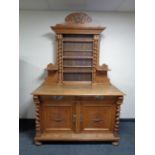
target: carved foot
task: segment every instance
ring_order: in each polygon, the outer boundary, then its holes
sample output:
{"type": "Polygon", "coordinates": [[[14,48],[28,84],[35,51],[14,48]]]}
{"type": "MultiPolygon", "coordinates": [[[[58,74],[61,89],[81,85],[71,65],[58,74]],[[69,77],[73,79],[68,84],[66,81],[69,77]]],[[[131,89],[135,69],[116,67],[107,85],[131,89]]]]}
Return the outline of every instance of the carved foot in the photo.
{"type": "Polygon", "coordinates": [[[112,142],[112,145],[117,146],[119,145],[119,141],[116,141],[112,142]]]}
{"type": "Polygon", "coordinates": [[[39,146],[40,144],[41,146],[42,142],[35,140],[35,144],[39,146]]]}

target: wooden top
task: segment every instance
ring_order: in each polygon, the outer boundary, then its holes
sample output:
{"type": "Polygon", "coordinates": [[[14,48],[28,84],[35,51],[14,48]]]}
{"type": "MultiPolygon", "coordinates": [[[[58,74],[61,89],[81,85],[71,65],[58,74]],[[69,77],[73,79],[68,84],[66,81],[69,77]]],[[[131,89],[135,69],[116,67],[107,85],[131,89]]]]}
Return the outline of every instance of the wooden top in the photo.
{"type": "Polygon", "coordinates": [[[51,85],[43,85],[41,86],[32,93],[34,95],[55,95],[60,96],[58,95],[65,96],[104,96],[121,96],[125,95],[125,94],[114,86],[112,85],[105,85],[101,84],[91,85],[63,85],[53,84],[51,85]]]}

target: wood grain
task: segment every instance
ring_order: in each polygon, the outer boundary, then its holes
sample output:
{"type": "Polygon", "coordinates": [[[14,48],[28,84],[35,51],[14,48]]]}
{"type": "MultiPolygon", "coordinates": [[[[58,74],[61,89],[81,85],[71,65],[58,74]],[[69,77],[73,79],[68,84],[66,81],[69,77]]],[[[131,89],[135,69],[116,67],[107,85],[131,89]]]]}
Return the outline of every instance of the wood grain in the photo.
{"type": "Polygon", "coordinates": [[[114,86],[112,85],[104,85],[99,84],[93,85],[85,84],[85,85],[78,83],[78,85],[74,84],[70,85],[59,85],[55,84],[49,85],[43,85],[37,89],[31,94],[36,95],[56,95],[61,96],[61,95],[65,96],[69,95],[70,96],[120,96],[125,95],[124,93],[114,86]]]}
{"type": "Polygon", "coordinates": [[[118,145],[120,139],[118,131],[119,131],[119,125],[120,107],[123,101],[123,97],[125,94],[113,85],[112,85],[108,76],[108,72],[109,70],[108,65],[104,64],[100,66],[99,63],[100,35],[105,28],[101,26],[97,26],[91,23],[92,19],[85,13],[72,13],[66,17],[64,24],[58,24],[51,27],[56,34],[57,50],[56,48],[57,60],[55,64],[48,64],[46,70],[48,74],[41,86],[32,92],[36,113],[36,134],[34,140],[36,145],[41,145],[43,141],[111,141],[113,145],[118,145]]]}

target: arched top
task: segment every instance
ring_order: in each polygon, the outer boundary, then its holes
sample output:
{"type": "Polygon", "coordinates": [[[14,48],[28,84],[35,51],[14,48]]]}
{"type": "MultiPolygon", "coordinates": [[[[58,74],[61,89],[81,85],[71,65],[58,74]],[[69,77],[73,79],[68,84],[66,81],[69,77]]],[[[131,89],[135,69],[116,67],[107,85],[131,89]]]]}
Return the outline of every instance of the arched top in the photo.
{"type": "Polygon", "coordinates": [[[71,24],[84,24],[92,22],[92,18],[85,13],[81,12],[77,13],[79,12],[75,12],[70,14],[65,18],[65,22],[71,24]]]}

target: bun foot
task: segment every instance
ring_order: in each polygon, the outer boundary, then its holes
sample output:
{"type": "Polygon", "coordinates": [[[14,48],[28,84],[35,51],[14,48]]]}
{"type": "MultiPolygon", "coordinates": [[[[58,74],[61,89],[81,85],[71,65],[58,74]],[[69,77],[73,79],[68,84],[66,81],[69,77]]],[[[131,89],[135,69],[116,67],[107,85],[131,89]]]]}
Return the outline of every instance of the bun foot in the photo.
{"type": "Polygon", "coordinates": [[[117,146],[119,145],[119,141],[116,141],[112,142],[112,145],[117,146]]]}
{"type": "Polygon", "coordinates": [[[38,141],[35,141],[35,144],[39,146],[40,145],[42,145],[42,142],[38,141]]]}

